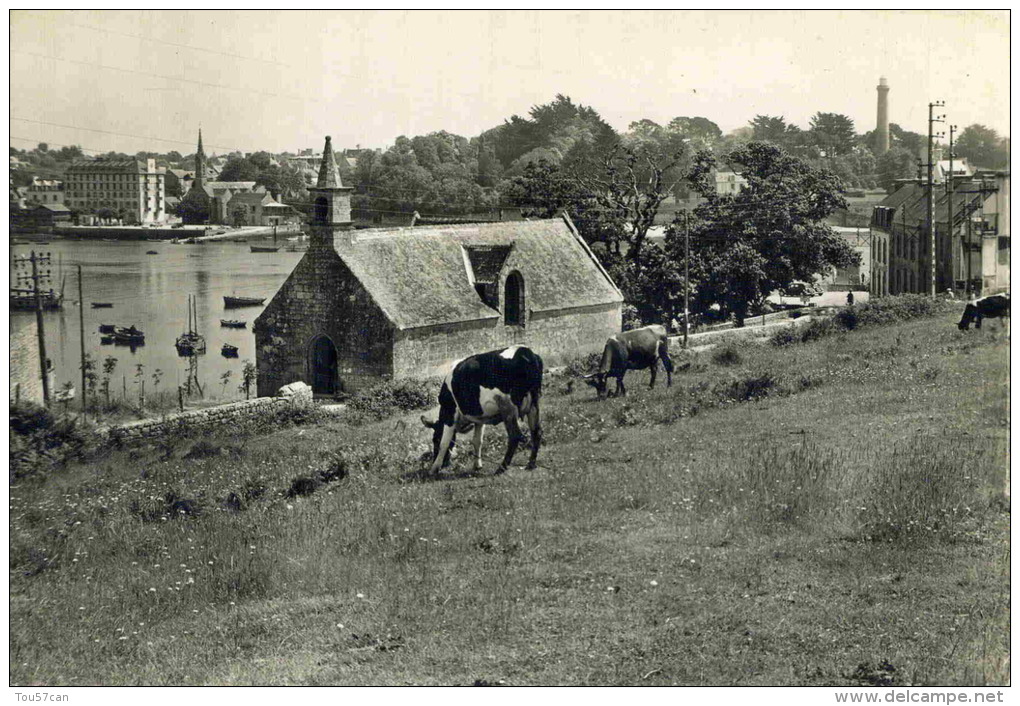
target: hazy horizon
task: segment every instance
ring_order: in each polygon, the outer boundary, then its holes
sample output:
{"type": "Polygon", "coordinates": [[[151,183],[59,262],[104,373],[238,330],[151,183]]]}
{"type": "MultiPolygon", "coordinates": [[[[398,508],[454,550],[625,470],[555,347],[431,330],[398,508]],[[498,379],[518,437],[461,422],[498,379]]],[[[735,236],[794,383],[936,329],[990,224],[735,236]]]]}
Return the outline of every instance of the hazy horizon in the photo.
{"type": "Polygon", "coordinates": [[[890,84],[890,121],[915,132],[926,133],[927,102],[944,99],[949,120],[961,128],[979,122],[1009,136],[1009,13],[1005,11],[700,11],[585,12],[495,11],[447,12],[370,11],[12,11],[10,17],[10,145],[26,150],[43,141],[55,146],[77,144],[89,151],[194,151],[196,132],[201,125],[207,152],[318,149],[328,133],[337,147],[386,147],[397,138],[441,130],[472,137],[561,94],[596,109],[616,130],[644,117],[663,124],[677,116],[704,116],[727,132],[743,126],[757,114],[780,115],[804,128],[815,111],[842,113],[852,117],[860,134],[875,128],[877,80],[884,75],[890,84]]]}

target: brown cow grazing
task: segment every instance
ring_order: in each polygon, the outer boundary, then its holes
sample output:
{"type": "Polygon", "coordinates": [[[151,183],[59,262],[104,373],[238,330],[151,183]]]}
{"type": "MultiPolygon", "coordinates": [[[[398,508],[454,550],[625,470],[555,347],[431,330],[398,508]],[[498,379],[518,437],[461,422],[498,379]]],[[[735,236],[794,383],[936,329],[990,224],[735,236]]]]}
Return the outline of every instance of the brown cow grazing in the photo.
{"type": "Polygon", "coordinates": [[[957,325],[960,330],[969,330],[970,323],[974,322],[977,329],[981,329],[983,318],[999,318],[1010,319],[1010,298],[1008,293],[989,296],[969,302],[966,306],[962,319],[957,325]]]}
{"type": "Polygon", "coordinates": [[[671,376],[674,368],[668,353],[668,340],[665,327],[660,325],[652,325],[616,334],[609,338],[605,345],[599,370],[595,373],[585,376],[585,381],[596,389],[599,399],[604,399],[607,395],[607,379],[613,377],[617,379],[616,395],[626,395],[626,390],[623,381],[626,371],[632,369],[640,370],[650,367],[650,389],[655,385],[658,360],[661,359],[667,374],[667,387],[671,386],[671,376]]]}
{"type": "Polygon", "coordinates": [[[503,423],[508,432],[508,446],[505,456],[496,473],[505,472],[523,436],[518,421],[525,417],[530,428],[532,449],[527,468],[534,469],[542,435],[539,413],[543,371],[542,359],[527,347],[513,346],[506,349],[472,356],[456,363],[441,385],[439,419],[435,423],[421,417],[423,425],[433,430],[433,461],[429,474],[436,475],[449,461],[449,453],[457,433],[474,429],[475,470],[481,469],[481,451],[485,425],[503,423]]]}

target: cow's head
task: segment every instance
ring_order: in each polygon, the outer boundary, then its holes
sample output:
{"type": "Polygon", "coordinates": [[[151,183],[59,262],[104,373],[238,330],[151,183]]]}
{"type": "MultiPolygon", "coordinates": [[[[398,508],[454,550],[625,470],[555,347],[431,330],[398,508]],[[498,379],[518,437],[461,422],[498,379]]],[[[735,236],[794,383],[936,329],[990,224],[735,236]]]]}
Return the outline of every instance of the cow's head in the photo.
{"type": "Polygon", "coordinates": [[[440,421],[431,422],[422,414],[421,421],[425,427],[433,430],[433,450],[432,459],[434,461],[439,452],[443,431],[443,425],[440,421]]]}
{"type": "Polygon", "coordinates": [[[598,372],[583,376],[585,383],[593,387],[597,392],[598,399],[605,399],[607,392],[607,374],[605,373],[598,372]]]}
{"type": "Polygon", "coordinates": [[[959,330],[964,331],[969,330],[970,323],[977,317],[977,307],[972,304],[967,304],[963,316],[958,324],[959,330]]]}

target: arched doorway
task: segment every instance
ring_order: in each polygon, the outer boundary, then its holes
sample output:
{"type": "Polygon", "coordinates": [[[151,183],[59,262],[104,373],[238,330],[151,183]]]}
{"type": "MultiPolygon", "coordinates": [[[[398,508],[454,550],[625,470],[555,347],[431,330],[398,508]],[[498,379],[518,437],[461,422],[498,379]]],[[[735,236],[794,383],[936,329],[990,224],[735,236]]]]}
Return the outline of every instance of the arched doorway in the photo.
{"type": "Polygon", "coordinates": [[[311,345],[309,353],[309,365],[312,389],[314,394],[327,395],[334,395],[338,390],[337,361],[337,354],[336,349],[332,341],[328,336],[323,335],[316,338],[311,345]]]}

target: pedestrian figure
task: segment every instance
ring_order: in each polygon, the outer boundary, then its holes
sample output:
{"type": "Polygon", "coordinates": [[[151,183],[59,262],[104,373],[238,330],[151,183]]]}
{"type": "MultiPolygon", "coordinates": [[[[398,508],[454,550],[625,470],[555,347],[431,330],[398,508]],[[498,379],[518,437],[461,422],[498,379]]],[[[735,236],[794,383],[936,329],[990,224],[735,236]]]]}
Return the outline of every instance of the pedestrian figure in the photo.
{"type": "Polygon", "coordinates": [[[851,290],[847,295],[847,306],[851,306],[851,308],[854,304],[854,298],[853,293],[851,290]]]}

